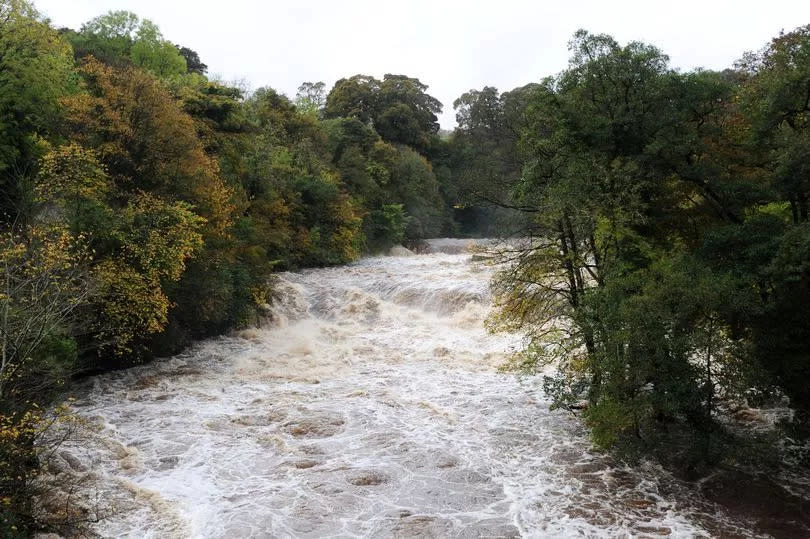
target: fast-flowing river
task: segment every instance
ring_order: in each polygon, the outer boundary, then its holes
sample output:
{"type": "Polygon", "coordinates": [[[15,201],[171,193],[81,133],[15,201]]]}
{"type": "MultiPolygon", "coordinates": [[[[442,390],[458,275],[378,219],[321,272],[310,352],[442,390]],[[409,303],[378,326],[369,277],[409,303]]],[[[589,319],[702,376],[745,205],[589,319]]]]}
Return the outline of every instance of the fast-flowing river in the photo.
{"type": "Polygon", "coordinates": [[[520,342],[516,335],[490,335],[482,325],[488,312],[490,268],[473,260],[462,240],[434,240],[427,255],[368,258],[347,266],[281,275],[274,319],[264,327],[201,343],[180,356],[89,380],[78,394],[74,409],[98,428],[79,443],[66,445],[62,455],[72,468],[91,475],[100,500],[115,510],[94,528],[101,536],[174,537],[420,537],[705,536],[725,532],[746,535],[744,527],[734,529],[711,515],[712,508],[697,503],[687,488],[652,465],[623,468],[590,450],[586,434],[575,419],[563,412],[551,412],[536,379],[521,380],[496,369],[520,342]]]}

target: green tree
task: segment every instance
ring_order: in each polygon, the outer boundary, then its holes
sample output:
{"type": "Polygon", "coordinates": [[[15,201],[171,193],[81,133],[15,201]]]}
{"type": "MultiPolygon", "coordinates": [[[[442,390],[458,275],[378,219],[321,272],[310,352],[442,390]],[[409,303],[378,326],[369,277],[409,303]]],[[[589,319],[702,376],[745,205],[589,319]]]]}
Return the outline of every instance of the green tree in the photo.
{"type": "Polygon", "coordinates": [[[495,322],[510,327],[529,328],[530,344],[518,364],[531,370],[550,359],[561,365],[559,376],[546,380],[557,406],[569,406],[583,397],[590,401],[585,416],[596,443],[604,447],[626,444],[663,455],[673,436],[695,453],[693,457],[670,451],[670,456],[712,460],[719,454],[710,442],[718,428],[712,419],[719,393],[727,397],[743,385],[731,349],[744,350],[738,338],[739,321],[732,313],[749,298],[739,277],[714,270],[699,254],[704,236],[713,230],[740,225],[740,206],[750,199],[751,187],[732,175],[735,140],[723,134],[723,128],[733,124],[732,85],[720,75],[702,72],[679,75],[668,68],[667,57],[654,47],[637,42],[622,46],[608,36],[578,32],[571,44],[572,57],[569,69],[530,92],[519,146],[527,158],[513,193],[515,207],[534,216],[527,246],[499,278],[497,286],[501,315],[495,322]]]}
{"type": "Polygon", "coordinates": [[[163,330],[168,323],[168,314],[171,302],[163,288],[164,283],[178,281],[184,273],[187,261],[201,250],[203,243],[201,230],[204,220],[192,212],[190,206],[182,202],[167,203],[149,194],[137,194],[121,211],[117,227],[112,233],[117,244],[116,255],[101,262],[95,270],[100,289],[97,301],[97,316],[92,324],[103,351],[119,354],[132,354],[137,346],[143,346],[146,337],[163,330]]]}
{"type": "Polygon", "coordinates": [[[486,87],[481,90],[471,90],[458,98],[454,103],[458,125],[449,144],[449,166],[451,173],[452,192],[444,196],[457,208],[457,217],[461,220],[466,231],[474,233],[497,234],[506,227],[516,230],[525,225],[522,218],[508,207],[517,205],[511,197],[514,187],[521,175],[523,162],[519,142],[526,125],[525,115],[532,94],[540,85],[532,84],[501,94],[494,87],[486,87]]]}
{"type": "MultiPolygon", "coordinates": [[[[810,72],[810,26],[804,26],[774,38],[769,45],[757,53],[746,56],[740,64],[747,76],[740,97],[744,117],[750,122],[745,148],[752,157],[758,173],[754,176],[762,192],[760,204],[748,208],[745,225],[729,230],[719,244],[723,247],[732,247],[722,240],[727,238],[743,245],[749,267],[748,280],[759,293],[759,311],[743,313],[753,334],[755,354],[760,363],[771,373],[804,419],[810,418],[810,389],[801,382],[810,372],[810,329],[802,323],[804,307],[810,295],[810,273],[804,260],[810,240],[808,221],[808,197],[810,193],[810,72]]],[[[737,270],[722,264],[725,271],[737,270]]]]}
{"type": "Polygon", "coordinates": [[[165,78],[175,75],[180,75],[187,72],[187,66],[186,61],[176,46],[165,40],[157,26],[149,20],[143,20],[140,25],[130,52],[130,57],[135,64],[151,72],[160,78],[165,78]]]}
{"type": "Polygon", "coordinates": [[[399,75],[386,74],[382,81],[366,75],[356,75],[348,79],[340,79],[327,96],[324,111],[325,118],[356,118],[364,123],[371,123],[380,136],[388,142],[409,145],[422,152],[426,152],[439,128],[437,114],[441,112],[442,106],[438,100],[426,93],[428,87],[415,78],[399,75]]]}
{"type": "Polygon", "coordinates": [[[132,12],[124,11],[111,11],[84,24],[79,32],[67,32],[78,58],[90,55],[107,64],[121,66],[131,63],[144,68],[162,79],[188,73],[186,59],[177,46],[164,39],[157,25],[147,19],[142,20],[132,12]]]}
{"type": "Polygon", "coordinates": [[[111,64],[118,64],[128,59],[140,22],[139,17],[132,12],[124,11],[110,11],[105,14],[97,17],[85,23],[78,32],[68,31],[67,35],[73,46],[76,57],[81,58],[90,54],[103,62],[111,64]]]}
{"type": "Polygon", "coordinates": [[[327,118],[356,118],[364,124],[370,124],[377,114],[378,108],[376,100],[376,96],[379,92],[380,81],[370,76],[358,75],[338,80],[327,96],[323,115],[327,118]]]}
{"type": "Polygon", "coordinates": [[[392,171],[390,184],[386,186],[389,199],[402,204],[408,216],[406,234],[409,239],[418,239],[436,237],[441,233],[446,216],[444,203],[439,192],[439,186],[430,164],[426,159],[411,149],[401,146],[397,151],[397,155],[392,171]]]}
{"type": "Polygon", "coordinates": [[[316,117],[325,106],[326,100],[325,83],[321,82],[304,82],[299,87],[296,96],[295,104],[297,109],[304,114],[309,114],[316,117]]]}
{"type": "MultiPolygon", "coordinates": [[[[112,218],[108,202],[108,197],[112,190],[111,182],[94,152],[85,149],[75,144],[68,144],[51,150],[42,159],[35,189],[37,201],[47,208],[41,213],[53,219],[56,213],[58,221],[66,222],[73,233],[77,235],[107,228],[112,218]]],[[[46,220],[41,215],[39,220],[46,220]]]]}
{"type": "Polygon", "coordinates": [[[332,264],[348,261],[358,256],[362,240],[360,229],[361,220],[356,202],[348,195],[345,186],[331,168],[327,134],[313,116],[299,114],[295,106],[285,97],[270,89],[262,89],[256,92],[248,104],[249,114],[258,127],[258,135],[248,159],[249,171],[242,184],[252,202],[248,210],[257,226],[272,225],[265,229],[268,239],[272,238],[271,256],[283,259],[293,266],[332,264]]]}
{"type": "Polygon", "coordinates": [[[176,46],[181,56],[185,59],[188,73],[203,75],[207,74],[208,66],[202,62],[197,52],[189,48],[182,46],[176,46]]]}
{"type": "Polygon", "coordinates": [[[22,0],[2,0],[0,4],[0,189],[4,195],[0,201],[0,213],[12,216],[28,212],[31,200],[32,179],[36,170],[36,162],[41,152],[40,140],[51,135],[59,119],[59,98],[75,90],[75,77],[72,64],[70,46],[51,29],[29,2],[22,0]]]}

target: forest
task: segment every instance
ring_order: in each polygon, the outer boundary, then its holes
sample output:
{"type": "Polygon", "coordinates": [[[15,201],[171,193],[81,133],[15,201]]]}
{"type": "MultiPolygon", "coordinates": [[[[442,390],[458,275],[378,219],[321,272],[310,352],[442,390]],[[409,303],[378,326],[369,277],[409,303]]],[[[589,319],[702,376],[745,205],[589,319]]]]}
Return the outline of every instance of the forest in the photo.
{"type": "MultiPolygon", "coordinates": [[[[418,78],[395,74],[346,76],[328,89],[323,82],[303,82],[292,98],[267,87],[251,91],[208,76],[207,67],[193,49],[168,41],[154,23],[124,10],[103,14],[76,29],[55,28],[28,0],[0,0],[0,347],[0,517],[9,537],[44,529],[33,508],[42,435],[69,415],[52,409],[74,379],[173,355],[198,340],[259,323],[277,296],[272,275],[280,271],[344,264],[403,243],[416,249],[426,237],[503,237],[490,329],[525,332],[528,344],[506,367],[530,375],[557,366],[543,384],[555,407],[576,412],[587,426],[595,446],[629,459],[647,455],[697,478],[728,459],[760,459],[751,446],[784,447],[780,441],[729,424],[739,407],[779,403],[791,409],[779,439],[799,443],[810,436],[810,222],[810,25],[782,33],[722,72],[674,69],[665,53],[646,42],[619,43],[610,36],[579,31],[570,41],[570,66],[558,74],[503,93],[490,86],[468,91],[453,102],[458,124],[453,133],[440,131],[437,116],[443,106],[418,78]]],[[[803,466],[810,466],[810,452],[795,451],[803,466]]]]}

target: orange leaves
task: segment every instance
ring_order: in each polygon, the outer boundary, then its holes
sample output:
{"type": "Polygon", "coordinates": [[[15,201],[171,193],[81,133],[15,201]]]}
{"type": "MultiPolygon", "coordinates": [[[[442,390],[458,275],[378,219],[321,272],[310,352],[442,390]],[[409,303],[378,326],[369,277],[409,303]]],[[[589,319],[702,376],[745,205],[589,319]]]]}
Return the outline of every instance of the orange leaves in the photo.
{"type": "Polygon", "coordinates": [[[136,347],[166,327],[172,302],[169,298],[167,284],[181,279],[191,258],[206,248],[205,258],[227,258],[235,211],[234,194],[222,179],[216,160],[206,154],[193,120],[173,97],[163,83],[147,72],[133,67],[115,68],[89,58],[81,68],[86,93],[63,99],[68,137],[75,143],[52,152],[43,164],[42,191],[65,196],[107,195],[104,205],[111,210],[102,220],[90,221],[103,248],[93,274],[99,286],[92,324],[96,346],[119,355],[136,353],[136,347]]]}

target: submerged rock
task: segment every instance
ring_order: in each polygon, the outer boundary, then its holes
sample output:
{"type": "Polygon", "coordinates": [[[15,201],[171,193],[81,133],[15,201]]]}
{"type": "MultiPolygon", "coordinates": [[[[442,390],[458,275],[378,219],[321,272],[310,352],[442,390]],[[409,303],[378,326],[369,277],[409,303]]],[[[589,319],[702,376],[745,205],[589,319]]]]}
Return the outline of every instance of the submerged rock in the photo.
{"type": "Polygon", "coordinates": [[[395,245],[389,249],[388,256],[414,256],[415,254],[414,252],[400,245],[395,245]]]}
{"type": "Polygon", "coordinates": [[[356,486],[372,486],[381,484],[387,482],[388,478],[384,475],[375,471],[361,471],[349,477],[348,482],[356,486]]]}
{"type": "Polygon", "coordinates": [[[345,421],[339,416],[324,415],[298,419],[289,422],[284,425],[284,430],[288,433],[297,438],[321,438],[330,437],[342,432],[345,421]]]}

